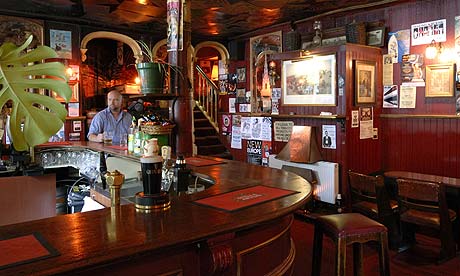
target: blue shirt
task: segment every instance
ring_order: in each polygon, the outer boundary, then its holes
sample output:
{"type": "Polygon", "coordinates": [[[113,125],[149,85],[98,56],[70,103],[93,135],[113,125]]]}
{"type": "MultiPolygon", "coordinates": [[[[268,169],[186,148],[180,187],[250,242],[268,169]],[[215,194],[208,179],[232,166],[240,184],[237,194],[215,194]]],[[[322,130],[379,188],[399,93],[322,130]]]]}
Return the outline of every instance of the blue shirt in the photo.
{"type": "Polygon", "coordinates": [[[115,119],[113,115],[110,111],[108,107],[103,110],[97,113],[92,119],[88,134],[88,139],[91,134],[99,134],[105,131],[113,131],[113,138],[112,142],[115,144],[119,144],[120,140],[120,134],[127,134],[132,123],[132,115],[124,111],[120,113],[117,120],[115,119]]]}

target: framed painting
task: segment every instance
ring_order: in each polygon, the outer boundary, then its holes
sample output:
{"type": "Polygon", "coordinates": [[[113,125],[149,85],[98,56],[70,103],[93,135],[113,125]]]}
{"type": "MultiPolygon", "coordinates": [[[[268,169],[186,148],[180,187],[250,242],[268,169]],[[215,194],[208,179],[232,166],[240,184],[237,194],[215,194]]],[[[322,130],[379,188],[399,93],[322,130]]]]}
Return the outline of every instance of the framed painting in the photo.
{"type": "Polygon", "coordinates": [[[329,106],[336,105],[336,57],[334,53],[329,55],[322,55],[307,59],[297,60],[284,60],[282,64],[282,105],[306,105],[329,106]]]}
{"type": "MultiPolygon", "coordinates": [[[[257,106],[255,103],[258,99],[263,85],[262,85],[264,69],[264,64],[266,56],[270,54],[282,52],[282,31],[278,31],[270,33],[250,38],[250,75],[249,73],[250,81],[250,88],[253,94],[252,100],[254,104],[252,105],[255,109],[257,106]]],[[[255,112],[256,110],[252,110],[255,112]]]]}
{"type": "Polygon", "coordinates": [[[58,58],[67,59],[72,59],[72,32],[63,30],[49,29],[50,35],[50,48],[54,49],[56,52],[58,56],[58,58]]]}
{"type": "Polygon", "coordinates": [[[380,26],[382,27],[377,27],[367,32],[367,45],[372,46],[379,47],[383,47],[385,43],[385,26],[380,26]]]}
{"type": "Polygon", "coordinates": [[[426,65],[426,80],[425,97],[450,97],[454,96],[454,64],[437,64],[433,65],[426,65]]]}
{"type": "Polygon", "coordinates": [[[355,61],[355,101],[356,105],[369,104],[375,104],[376,100],[375,84],[376,66],[374,62],[362,61],[355,61]]]}
{"type": "Polygon", "coordinates": [[[0,15],[0,44],[5,42],[9,42],[13,43],[18,46],[23,44],[30,35],[34,36],[32,42],[29,46],[29,48],[35,48],[40,45],[43,45],[43,21],[22,18],[9,16],[0,15]]]}
{"type": "Polygon", "coordinates": [[[66,59],[69,64],[80,64],[80,47],[79,42],[80,32],[78,28],[74,25],[62,23],[47,21],[45,24],[45,31],[44,44],[47,45],[56,51],[59,59],[66,59]]]}

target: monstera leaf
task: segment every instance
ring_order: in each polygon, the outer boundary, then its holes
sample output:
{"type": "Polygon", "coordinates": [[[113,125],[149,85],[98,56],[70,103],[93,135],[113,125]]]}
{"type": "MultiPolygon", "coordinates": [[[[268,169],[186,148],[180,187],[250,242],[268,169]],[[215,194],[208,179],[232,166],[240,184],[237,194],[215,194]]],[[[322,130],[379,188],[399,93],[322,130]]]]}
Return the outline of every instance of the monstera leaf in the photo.
{"type": "Polygon", "coordinates": [[[26,54],[24,51],[32,41],[31,35],[22,46],[17,46],[8,42],[0,46],[0,107],[4,107],[5,103],[11,100],[12,106],[9,125],[14,148],[19,151],[27,150],[28,148],[45,142],[61,128],[65,119],[67,112],[64,106],[53,98],[48,96],[29,92],[30,88],[44,89],[53,90],[68,102],[72,92],[66,81],[65,68],[63,64],[58,62],[42,62],[43,60],[57,57],[56,51],[46,46],[40,46],[26,54]],[[25,123],[22,130],[21,123],[25,123]]]}

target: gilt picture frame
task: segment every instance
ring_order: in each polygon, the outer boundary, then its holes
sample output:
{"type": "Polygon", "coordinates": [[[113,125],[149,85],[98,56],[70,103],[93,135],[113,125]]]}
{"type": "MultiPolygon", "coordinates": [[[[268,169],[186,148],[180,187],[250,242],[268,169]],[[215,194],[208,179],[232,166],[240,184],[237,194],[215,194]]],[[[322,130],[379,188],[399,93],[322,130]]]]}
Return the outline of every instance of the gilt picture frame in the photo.
{"type": "Polygon", "coordinates": [[[436,64],[432,65],[426,65],[426,78],[425,97],[454,97],[454,64],[436,64]]]}
{"type": "Polygon", "coordinates": [[[376,66],[375,62],[363,61],[355,61],[355,105],[364,105],[375,104],[376,100],[376,88],[375,84],[376,80],[376,66]]]}

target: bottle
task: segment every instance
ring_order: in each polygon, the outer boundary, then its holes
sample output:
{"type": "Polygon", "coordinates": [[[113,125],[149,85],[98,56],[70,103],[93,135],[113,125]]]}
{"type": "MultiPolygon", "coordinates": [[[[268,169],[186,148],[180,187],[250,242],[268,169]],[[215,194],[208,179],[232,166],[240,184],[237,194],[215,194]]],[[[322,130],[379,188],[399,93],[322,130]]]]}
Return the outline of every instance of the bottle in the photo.
{"type": "Polygon", "coordinates": [[[140,131],[138,127],[137,126],[134,130],[134,139],[133,148],[133,152],[135,156],[141,156],[142,154],[142,142],[143,136],[141,131],[140,131]]]}
{"type": "Polygon", "coordinates": [[[134,131],[135,127],[133,123],[129,129],[128,134],[128,153],[131,154],[134,152],[134,131]]]}
{"type": "Polygon", "coordinates": [[[340,193],[338,193],[336,199],[337,214],[338,212],[339,214],[342,213],[343,209],[342,208],[342,198],[340,193]]]}

